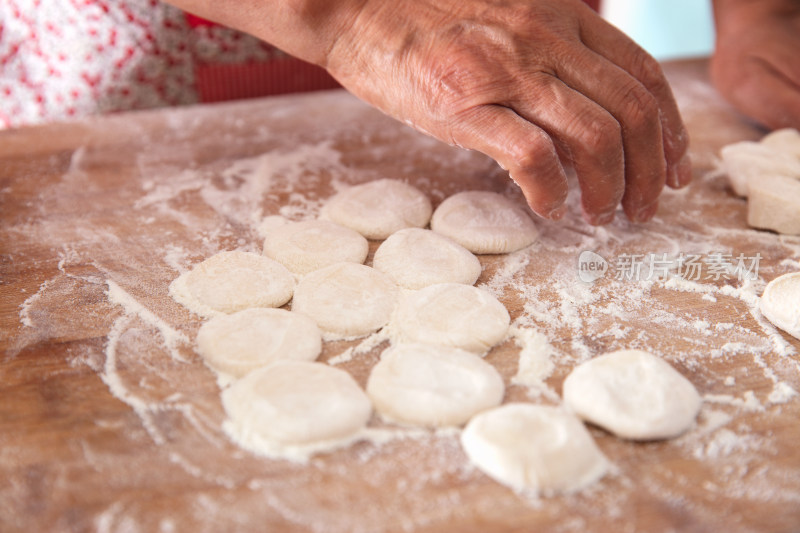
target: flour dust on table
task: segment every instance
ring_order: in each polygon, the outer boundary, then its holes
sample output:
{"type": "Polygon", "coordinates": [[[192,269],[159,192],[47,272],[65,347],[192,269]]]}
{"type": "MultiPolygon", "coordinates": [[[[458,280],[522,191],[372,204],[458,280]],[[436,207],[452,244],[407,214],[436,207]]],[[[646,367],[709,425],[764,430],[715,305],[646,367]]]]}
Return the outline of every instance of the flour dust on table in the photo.
{"type": "MultiPolygon", "coordinates": [[[[373,406],[385,424],[423,428],[458,428],[466,424],[460,441],[471,462],[496,480],[527,494],[552,494],[576,491],[603,477],[610,466],[577,416],[626,439],[675,438],[692,424],[702,401],[692,385],[667,363],[648,353],[632,350],[595,358],[574,369],[564,384],[564,405],[558,408],[515,403],[500,407],[507,389],[497,369],[481,357],[509,336],[511,320],[508,310],[487,288],[472,287],[481,274],[481,261],[472,253],[510,253],[534,244],[540,232],[523,208],[499,193],[468,190],[445,199],[432,215],[432,230],[424,229],[431,215],[430,202],[419,190],[401,182],[386,179],[346,188],[324,204],[322,219],[293,222],[271,215],[258,228],[265,238],[262,256],[244,252],[224,252],[201,263],[174,282],[170,293],[181,303],[189,302],[186,292],[217,312],[240,311],[212,318],[200,328],[196,345],[209,366],[219,373],[228,435],[243,447],[263,456],[305,461],[312,455],[376,436],[368,424],[373,406]],[[369,374],[365,394],[347,372],[315,362],[323,342],[364,337],[369,350],[390,341],[369,374]],[[289,270],[301,278],[291,296],[291,311],[262,308],[285,303],[287,299],[253,297],[276,281],[260,279],[265,264],[274,270],[277,280],[290,278],[289,270]],[[386,238],[377,248],[371,266],[362,264],[368,256],[367,239],[386,238]]],[[[512,337],[524,345],[512,384],[548,391],[542,380],[553,371],[546,337],[515,324],[512,337]]],[[[330,365],[350,360],[341,356],[329,360],[330,365]]],[[[549,390],[546,397],[560,402],[557,394],[549,390]]]]}

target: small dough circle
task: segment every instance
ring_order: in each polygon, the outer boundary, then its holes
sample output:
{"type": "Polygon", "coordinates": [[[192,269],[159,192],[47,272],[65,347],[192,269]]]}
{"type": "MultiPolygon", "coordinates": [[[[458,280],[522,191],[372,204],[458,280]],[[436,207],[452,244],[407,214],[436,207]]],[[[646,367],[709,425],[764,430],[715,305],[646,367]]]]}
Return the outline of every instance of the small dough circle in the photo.
{"type": "Polygon", "coordinates": [[[667,362],[643,350],[621,350],[596,357],[576,367],[567,377],[563,385],[563,402],[580,417],[605,429],[622,438],[637,440],[663,439],[678,436],[691,426],[701,406],[701,398],[693,385],[667,362]]]}
{"type": "Polygon", "coordinates": [[[800,340],[800,272],[783,274],[769,282],[766,287],[759,304],[762,314],[774,325],[800,340]]]}
{"type": "Polygon", "coordinates": [[[411,342],[451,346],[476,353],[484,353],[506,336],[510,322],[508,311],[492,294],[480,288],[455,283],[433,285],[407,295],[402,299],[392,320],[392,333],[398,342],[411,342]]]}
{"type": "Polygon", "coordinates": [[[336,442],[347,443],[364,428],[371,415],[371,405],[367,396],[348,373],[321,363],[294,361],[279,361],[268,366],[255,370],[223,391],[222,402],[229,419],[226,429],[235,440],[250,450],[265,452],[284,446],[313,445],[336,442]]]}
{"type": "Polygon", "coordinates": [[[301,275],[340,262],[363,263],[368,255],[369,247],[367,240],[356,231],[326,220],[310,220],[306,221],[289,223],[272,229],[267,232],[263,247],[263,254],[281,263],[293,273],[301,275]]]}
{"type": "Polygon", "coordinates": [[[338,263],[313,272],[300,281],[295,291],[292,310],[304,313],[312,318],[323,331],[333,338],[348,338],[362,336],[378,330],[388,322],[396,305],[398,290],[395,284],[384,274],[370,267],[353,263],[338,263]]]}
{"type": "Polygon", "coordinates": [[[444,200],[436,209],[431,220],[431,229],[452,239],[474,253],[479,254],[492,254],[509,253],[523,248],[533,243],[538,238],[538,231],[534,223],[526,211],[507,198],[497,193],[485,191],[466,191],[454,195],[444,200]]]}
{"type": "Polygon", "coordinates": [[[481,265],[478,259],[468,250],[451,239],[430,230],[415,228],[408,228],[396,232],[383,242],[376,251],[373,260],[373,267],[385,273],[401,287],[409,289],[419,289],[433,284],[452,282],[473,285],[481,274],[481,265]]]}
{"type": "Polygon", "coordinates": [[[379,362],[371,372],[366,389],[377,411],[387,420],[426,426],[458,426],[466,422],[476,413],[500,404],[504,394],[503,380],[495,368],[475,354],[451,347],[416,344],[399,344],[391,347],[384,351],[379,362]]]}
{"type": "Polygon", "coordinates": [[[597,447],[589,433],[578,418],[562,409],[525,403],[511,403],[480,413],[468,423],[461,437],[462,446],[472,463],[495,480],[518,491],[549,494],[571,492],[587,486],[601,478],[608,470],[608,461],[597,447]]]}
{"type": "Polygon", "coordinates": [[[258,254],[240,251],[226,251],[218,253],[196,265],[193,269],[177,278],[170,286],[170,293],[174,299],[199,315],[209,317],[224,313],[231,313],[252,307],[280,307],[291,299],[294,287],[294,279],[289,271],[281,264],[271,259],[258,254]]]}
{"type": "Polygon", "coordinates": [[[253,308],[240,311],[229,315],[220,315],[212,318],[201,326],[197,336],[197,350],[211,368],[234,377],[239,378],[256,369],[282,359],[313,361],[319,356],[322,347],[321,334],[315,322],[304,315],[280,309],[253,308]]]}
{"type": "Polygon", "coordinates": [[[368,239],[384,239],[398,230],[410,227],[425,227],[431,218],[432,206],[426,195],[416,188],[401,181],[389,179],[381,179],[348,188],[329,199],[321,212],[321,217],[357,231],[368,239]]]}

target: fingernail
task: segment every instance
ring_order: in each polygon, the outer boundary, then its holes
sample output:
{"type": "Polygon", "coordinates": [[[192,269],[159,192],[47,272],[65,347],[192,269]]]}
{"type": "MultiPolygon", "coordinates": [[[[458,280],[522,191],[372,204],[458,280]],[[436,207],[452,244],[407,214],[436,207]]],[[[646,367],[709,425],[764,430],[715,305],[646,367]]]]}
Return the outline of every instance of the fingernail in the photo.
{"type": "Polygon", "coordinates": [[[594,216],[590,217],[589,223],[597,226],[609,224],[614,220],[615,216],[615,211],[611,211],[594,216]]]}
{"type": "Polygon", "coordinates": [[[548,218],[555,221],[562,219],[566,213],[567,209],[565,205],[563,204],[558,207],[550,211],[548,218]]]}
{"type": "Polygon", "coordinates": [[[658,210],[659,204],[657,200],[651,204],[639,210],[634,217],[634,221],[642,223],[651,220],[658,210]]]}

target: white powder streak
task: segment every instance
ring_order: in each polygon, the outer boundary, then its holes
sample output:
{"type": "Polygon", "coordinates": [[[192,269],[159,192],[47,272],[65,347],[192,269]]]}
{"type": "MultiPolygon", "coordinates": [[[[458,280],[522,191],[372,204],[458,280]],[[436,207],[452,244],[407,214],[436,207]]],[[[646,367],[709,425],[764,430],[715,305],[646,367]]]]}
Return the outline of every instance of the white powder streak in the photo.
{"type": "Polygon", "coordinates": [[[185,344],[189,343],[189,339],[182,333],[174,329],[136,300],[116,283],[111,280],[107,280],[108,288],[107,294],[110,302],[122,306],[127,314],[132,314],[137,316],[149,325],[158,329],[173,360],[180,362],[188,362],[177,349],[177,344],[185,344]]]}
{"type": "Polygon", "coordinates": [[[534,397],[544,394],[557,400],[558,395],[546,385],[545,381],[552,373],[555,367],[551,359],[553,348],[548,342],[547,337],[534,329],[528,328],[515,324],[509,330],[510,335],[515,341],[516,345],[520,347],[517,372],[511,379],[512,384],[527,387],[529,396],[534,397]]]}

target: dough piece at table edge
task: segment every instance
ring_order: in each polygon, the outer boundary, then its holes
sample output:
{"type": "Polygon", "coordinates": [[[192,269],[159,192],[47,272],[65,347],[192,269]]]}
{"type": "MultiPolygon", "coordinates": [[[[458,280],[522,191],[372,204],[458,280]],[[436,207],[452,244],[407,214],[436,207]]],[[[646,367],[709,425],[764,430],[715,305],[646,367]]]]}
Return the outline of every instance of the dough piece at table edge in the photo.
{"type": "Polygon", "coordinates": [[[764,176],[757,180],[750,180],[747,219],[749,225],[757,228],[773,230],[779,233],[790,235],[800,235],[800,180],[782,176],[764,176]]]}
{"type": "Polygon", "coordinates": [[[724,146],[720,151],[720,155],[722,162],[722,168],[728,176],[729,182],[736,195],[745,197],[749,196],[749,183],[754,180],[758,180],[762,175],[782,175],[794,178],[800,178],[800,161],[790,155],[783,153],[772,147],[758,142],[748,141],[742,141],[724,146]]]}
{"type": "Polygon", "coordinates": [[[761,139],[760,143],[775,150],[792,156],[800,160],[800,132],[794,128],[783,128],[770,132],[761,139]]]}
{"type": "Polygon", "coordinates": [[[800,340],[800,271],[779,276],[768,283],[759,302],[759,307],[763,315],[774,325],[787,333],[800,340]]]}

